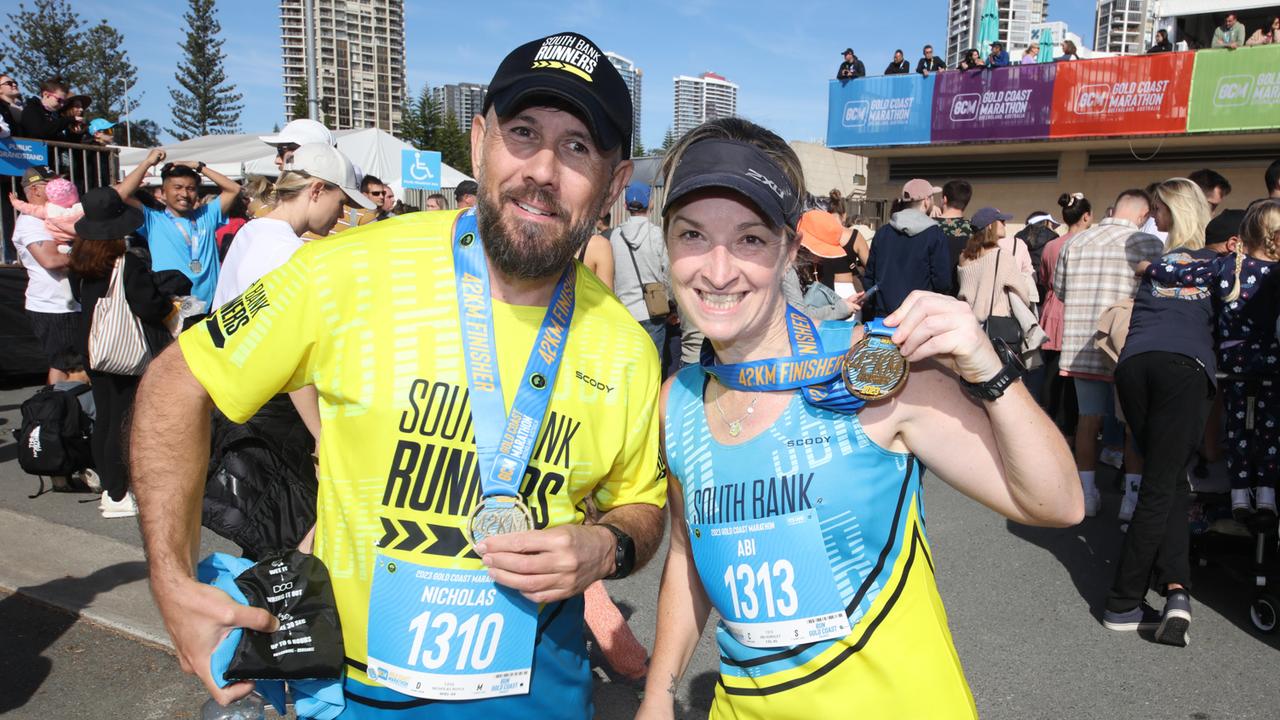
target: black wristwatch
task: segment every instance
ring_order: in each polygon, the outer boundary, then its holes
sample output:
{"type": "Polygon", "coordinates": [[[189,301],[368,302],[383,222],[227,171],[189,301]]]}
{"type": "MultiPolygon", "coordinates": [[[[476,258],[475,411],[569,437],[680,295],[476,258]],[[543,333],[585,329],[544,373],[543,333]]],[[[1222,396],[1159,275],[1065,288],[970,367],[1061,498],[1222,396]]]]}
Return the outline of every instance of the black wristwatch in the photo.
{"type": "Polygon", "coordinates": [[[981,383],[971,383],[967,381],[962,381],[965,390],[976,399],[984,401],[994,400],[1002,396],[1007,388],[1022,377],[1026,369],[1018,354],[1008,346],[1004,340],[997,338],[991,341],[1003,363],[1001,370],[993,378],[981,383]]]}
{"type": "Polygon", "coordinates": [[[630,536],[611,524],[601,523],[601,526],[607,529],[614,535],[616,540],[615,549],[615,565],[614,572],[603,579],[618,579],[627,577],[634,570],[636,562],[636,552],[634,542],[630,536]]]}
{"type": "Polygon", "coordinates": [[[194,169],[197,174],[201,174],[206,166],[205,162],[201,161],[197,163],[194,169]]]}

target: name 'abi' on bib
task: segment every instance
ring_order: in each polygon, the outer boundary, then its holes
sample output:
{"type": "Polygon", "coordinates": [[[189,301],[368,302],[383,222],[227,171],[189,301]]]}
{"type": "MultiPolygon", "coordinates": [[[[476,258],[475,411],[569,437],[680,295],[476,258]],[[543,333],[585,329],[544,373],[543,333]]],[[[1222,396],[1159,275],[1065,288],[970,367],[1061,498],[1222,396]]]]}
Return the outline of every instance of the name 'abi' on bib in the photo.
{"type": "Polygon", "coordinates": [[[880,319],[866,323],[866,334],[843,356],[842,375],[845,386],[851,395],[869,401],[888,399],[902,389],[909,372],[909,363],[891,339],[892,330],[886,327],[880,319]]]}

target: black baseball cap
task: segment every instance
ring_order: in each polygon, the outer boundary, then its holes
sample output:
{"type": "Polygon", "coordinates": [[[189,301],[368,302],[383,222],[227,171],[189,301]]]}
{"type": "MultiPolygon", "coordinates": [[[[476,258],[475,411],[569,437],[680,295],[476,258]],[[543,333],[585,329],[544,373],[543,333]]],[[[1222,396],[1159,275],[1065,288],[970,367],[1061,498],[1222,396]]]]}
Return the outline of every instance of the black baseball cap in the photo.
{"type": "Polygon", "coordinates": [[[1247,211],[1236,209],[1228,209],[1212,219],[1206,227],[1205,245],[1212,245],[1226,242],[1232,238],[1240,235],[1242,225],[1247,211]]]}
{"type": "Polygon", "coordinates": [[[698,190],[709,188],[722,188],[732,190],[745,196],[764,214],[775,227],[796,227],[800,218],[801,203],[797,191],[785,174],[771,159],[755,146],[747,143],[720,139],[709,139],[691,144],[684,152],[672,174],[671,189],[668,193],[663,208],[664,216],[684,197],[698,190]]]}
{"type": "Polygon", "coordinates": [[[1000,210],[990,207],[984,207],[975,212],[970,222],[975,230],[981,230],[997,221],[1001,221],[1008,222],[1014,217],[1010,214],[1001,212],[1000,210]]]}
{"type": "Polygon", "coordinates": [[[842,55],[853,55],[854,53],[853,49],[851,48],[846,48],[842,53],[842,55]]]}
{"type": "Polygon", "coordinates": [[[563,101],[577,109],[599,147],[604,150],[620,147],[623,160],[630,157],[633,111],[630,93],[621,75],[595,43],[578,33],[564,32],[529,42],[512,51],[501,63],[489,84],[483,108],[484,113],[492,106],[500,117],[508,117],[537,98],[549,96],[563,101]]]}

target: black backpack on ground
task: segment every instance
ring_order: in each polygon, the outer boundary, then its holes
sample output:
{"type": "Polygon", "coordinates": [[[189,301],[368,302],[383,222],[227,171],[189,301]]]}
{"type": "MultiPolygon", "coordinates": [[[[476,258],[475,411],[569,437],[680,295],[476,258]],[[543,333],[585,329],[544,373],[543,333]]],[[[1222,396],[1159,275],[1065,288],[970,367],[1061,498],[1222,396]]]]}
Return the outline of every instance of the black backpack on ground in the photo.
{"type": "Polygon", "coordinates": [[[247,423],[237,425],[215,410],[212,425],[212,443],[202,511],[202,524],[217,534],[237,544],[246,558],[257,559],[269,553],[295,549],[316,520],[317,479],[313,457],[314,440],[286,394],[269,400],[247,423]]]}
{"type": "Polygon", "coordinates": [[[67,476],[76,471],[93,467],[90,439],[92,431],[92,420],[79,398],[90,390],[90,386],[83,383],[63,383],[44,387],[21,404],[21,426],[14,432],[17,443],[19,465],[27,473],[40,476],[67,476]]]}

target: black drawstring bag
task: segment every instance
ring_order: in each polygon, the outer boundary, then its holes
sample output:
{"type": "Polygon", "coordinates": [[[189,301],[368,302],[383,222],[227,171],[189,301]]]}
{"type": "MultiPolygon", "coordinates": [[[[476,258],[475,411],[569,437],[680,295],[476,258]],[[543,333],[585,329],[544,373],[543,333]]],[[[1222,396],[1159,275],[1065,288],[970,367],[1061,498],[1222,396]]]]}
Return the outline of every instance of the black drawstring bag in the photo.
{"type": "Polygon", "coordinates": [[[275,633],[243,632],[225,676],[229,680],[289,680],[334,679],[342,677],[344,658],[343,637],[331,581],[324,563],[314,556],[291,550],[266,556],[236,578],[235,584],[244,594],[250,606],[266,609],[278,618],[280,625],[275,633]]]}

